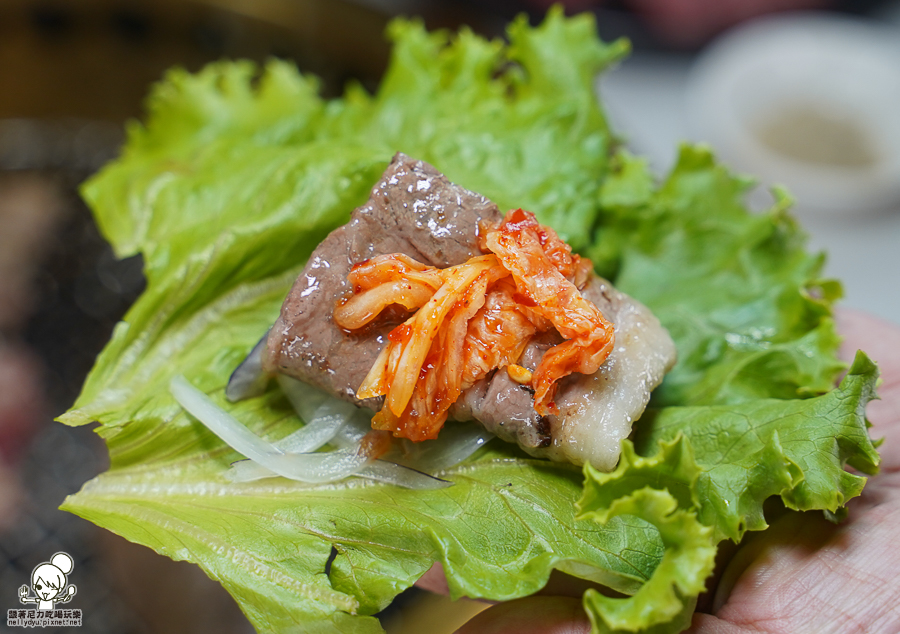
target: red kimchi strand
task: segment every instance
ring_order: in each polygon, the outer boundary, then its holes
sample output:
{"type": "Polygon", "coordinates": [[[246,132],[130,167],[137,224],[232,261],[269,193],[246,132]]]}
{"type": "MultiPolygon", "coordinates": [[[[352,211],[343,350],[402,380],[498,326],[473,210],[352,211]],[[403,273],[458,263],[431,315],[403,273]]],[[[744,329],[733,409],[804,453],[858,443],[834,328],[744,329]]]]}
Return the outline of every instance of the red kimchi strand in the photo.
{"type": "Polygon", "coordinates": [[[355,293],[345,301],[338,304],[334,311],[334,319],[339,325],[347,330],[357,330],[371,321],[390,305],[397,304],[408,310],[414,310],[425,304],[442,284],[441,272],[437,269],[422,264],[402,254],[389,254],[370,259],[355,265],[348,276],[348,280],[355,293]]]}
{"type": "Polygon", "coordinates": [[[518,290],[534,303],[533,311],[549,320],[566,341],[546,351],[533,374],[532,386],[535,390],[535,410],[542,415],[557,413],[553,400],[558,380],[574,372],[592,374],[597,371],[614,347],[614,327],[594,304],[583,297],[575,285],[563,273],[574,274],[578,263],[552,229],[540,225],[532,214],[517,209],[508,213],[503,223],[495,230],[488,233],[485,240],[487,247],[498,256],[502,264],[512,275],[518,290]]]}

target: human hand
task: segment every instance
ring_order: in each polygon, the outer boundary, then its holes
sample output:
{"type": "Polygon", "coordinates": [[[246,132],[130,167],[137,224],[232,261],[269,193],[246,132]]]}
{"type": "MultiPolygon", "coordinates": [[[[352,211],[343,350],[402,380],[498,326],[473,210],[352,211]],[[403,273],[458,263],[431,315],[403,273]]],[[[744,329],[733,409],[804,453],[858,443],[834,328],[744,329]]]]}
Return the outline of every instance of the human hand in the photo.
{"type": "Polygon", "coordinates": [[[838,314],[839,331],[845,337],[840,354],[849,361],[857,349],[865,350],[879,365],[883,381],[878,390],[882,400],[870,403],[867,412],[873,438],[883,438],[881,472],[869,481],[861,496],[848,502],[848,519],[835,526],[818,513],[787,513],[773,522],[767,531],[749,535],[726,568],[715,591],[710,614],[695,614],[691,634],[736,634],[740,632],[786,632],[894,633],[900,631],[900,611],[896,608],[900,593],[896,572],[900,567],[900,554],[894,546],[900,539],[900,350],[900,328],[858,312],[843,311],[838,314]]]}
{"type": "MultiPolygon", "coordinates": [[[[870,402],[867,412],[873,438],[883,438],[881,473],[870,479],[862,495],[848,502],[848,519],[837,525],[828,522],[821,513],[786,512],[772,521],[766,532],[748,533],[711,586],[702,612],[695,613],[689,634],[740,634],[816,632],[884,634],[900,632],[900,584],[895,577],[900,565],[900,554],[894,545],[900,542],[900,328],[858,312],[843,311],[838,314],[839,330],[845,338],[840,353],[848,362],[860,348],[878,363],[883,381],[878,389],[882,400],[870,402]]],[[[557,574],[539,595],[498,604],[481,612],[460,629],[458,634],[586,634],[592,629],[579,599],[585,585],[557,574]]],[[[417,584],[426,589],[447,592],[441,569],[433,569],[417,584]]]]}

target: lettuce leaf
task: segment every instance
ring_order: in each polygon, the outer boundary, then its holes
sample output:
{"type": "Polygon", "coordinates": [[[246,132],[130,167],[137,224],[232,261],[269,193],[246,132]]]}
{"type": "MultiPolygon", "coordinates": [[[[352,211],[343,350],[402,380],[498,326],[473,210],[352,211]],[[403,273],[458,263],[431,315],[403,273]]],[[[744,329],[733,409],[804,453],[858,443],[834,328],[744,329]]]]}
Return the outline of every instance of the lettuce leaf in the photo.
{"type": "MultiPolygon", "coordinates": [[[[769,495],[780,495],[791,508],[837,510],[862,487],[863,478],[844,472],[844,463],[872,473],[879,460],[867,436],[863,411],[877,371],[861,357],[838,391],[828,392],[840,370],[830,306],[838,286],[818,280],[821,257],[808,255],[782,195],[768,214],[750,215],[741,200],[748,183],[731,175],[703,148],[685,147],[672,174],[658,186],[641,161],[620,150],[594,95],[594,75],[626,53],[626,43],[601,44],[590,17],[566,18],[557,9],[537,28],[520,19],[509,27],[509,44],[484,40],[467,31],[427,33],[419,22],[395,21],[389,29],[395,51],[380,89],[373,96],[352,85],[341,100],[320,99],[315,80],[276,60],[260,69],[246,62],[215,63],[194,75],[175,69],[152,91],[146,124],[131,123],[124,154],[86,184],[83,191],[102,230],[120,256],[143,254],[147,287],[97,360],[74,407],[59,420],[73,426],[99,421],[112,466],[67,500],[62,507],[174,559],[192,561],[225,586],[260,632],[380,632],[375,614],[437,561],[444,565],[452,595],[505,600],[536,592],[555,569],[596,581],[632,598],[612,600],[589,592],[584,603],[598,631],[678,632],[687,622],[720,540],[765,527],[761,504],[769,495]],[[165,389],[172,375],[180,372],[222,404],[228,375],[274,319],[290,284],[317,243],[350,216],[397,150],[431,162],[455,181],[505,206],[531,208],[626,291],[650,305],[672,333],[681,355],[612,475],[536,460],[496,441],[444,476],[456,484],[440,491],[412,491],[355,480],[315,487],[278,479],[234,485],[222,475],[237,455],[181,410],[165,389]]],[[[275,388],[261,397],[227,407],[257,433],[275,440],[303,424],[275,388]]]]}
{"type": "Polygon", "coordinates": [[[579,519],[593,519],[603,526],[622,514],[643,518],[659,529],[666,551],[651,579],[634,595],[625,599],[605,597],[590,590],[585,597],[585,607],[598,631],[633,631],[682,617],[690,599],[703,591],[703,581],[713,570],[717,542],[727,538],[739,542],[745,531],[766,529],[762,503],[770,496],[779,496],[788,508],[799,510],[822,509],[835,515],[849,499],[861,493],[866,478],[845,471],[847,463],[863,473],[877,473],[879,457],[868,437],[863,407],[873,397],[878,368],[860,351],[838,389],[821,396],[803,400],[755,399],[736,404],[705,406],[673,406],[646,412],[632,442],[626,439],[618,469],[606,475],[586,466],[585,491],[579,503],[579,519]]]}
{"type": "Polygon", "coordinates": [[[752,182],[735,177],[715,161],[709,148],[684,146],[669,177],[654,189],[644,161],[624,153],[616,156],[610,174],[600,190],[602,214],[594,243],[588,251],[601,272],[612,277],[620,289],[639,298],[654,310],[678,344],[679,362],[654,397],[657,405],[726,403],[771,396],[787,399],[824,393],[831,389],[841,365],[832,355],[838,344],[831,315],[831,303],[841,295],[839,283],[820,278],[824,255],[809,256],[803,248],[806,238],[787,211],[791,201],[785,193],[777,190],[774,207],[762,214],[748,214],[742,198],[752,182]]]}

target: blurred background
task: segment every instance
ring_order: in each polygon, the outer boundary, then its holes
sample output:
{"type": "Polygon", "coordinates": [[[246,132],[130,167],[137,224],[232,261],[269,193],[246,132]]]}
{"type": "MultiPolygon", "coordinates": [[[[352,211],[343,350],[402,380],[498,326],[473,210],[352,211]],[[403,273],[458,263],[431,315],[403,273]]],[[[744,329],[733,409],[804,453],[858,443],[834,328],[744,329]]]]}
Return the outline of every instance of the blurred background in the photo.
{"type": "MultiPolygon", "coordinates": [[[[0,609],[18,608],[17,591],[34,567],[62,549],[75,558],[76,607],[83,611],[83,631],[101,633],[252,632],[229,596],[194,566],[170,561],[56,509],[65,497],[106,467],[106,450],[89,428],[71,429],[51,421],[71,405],[92,362],[143,285],[140,258],[117,261],[98,233],[77,193],[78,184],[118,152],[125,120],[141,116],[141,102],[149,86],[172,64],[195,70],[213,59],[281,57],[323,77],[324,92],[335,97],[351,77],[373,90],[388,58],[382,29],[393,15],[421,15],[430,28],[469,26],[482,34],[499,37],[509,19],[524,11],[537,23],[549,1],[476,0],[83,0],[79,2],[6,0],[0,6],[0,609]]],[[[602,38],[630,37],[635,53],[597,83],[614,125],[635,152],[646,155],[660,175],[670,168],[681,140],[708,141],[730,166],[760,179],[750,204],[761,209],[771,202],[768,186],[785,183],[799,199],[795,211],[810,233],[812,247],[830,252],[826,273],[845,281],[846,304],[900,324],[900,301],[895,280],[900,264],[900,1],[778,0],[573,0],[564,3],[570,12],[594,12],[602,38]]],[[[472,601],[453,604],[412,589],[381,615],[388,632],[452,631],[481,607],[472,601]]]]}

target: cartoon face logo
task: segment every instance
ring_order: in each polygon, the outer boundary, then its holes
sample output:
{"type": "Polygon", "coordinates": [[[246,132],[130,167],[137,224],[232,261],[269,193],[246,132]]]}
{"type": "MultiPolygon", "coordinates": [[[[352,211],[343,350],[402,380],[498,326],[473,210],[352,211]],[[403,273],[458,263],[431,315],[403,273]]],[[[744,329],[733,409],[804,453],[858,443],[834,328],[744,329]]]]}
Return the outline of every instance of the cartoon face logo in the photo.
{"type": "Polygon", "coordinates": [[[55,603],[66,603],[76,594],[76,586],[67,584],[67,576],[73,569],[74,563],[71,557],[65,552],[59,552],[54,555],[49,562],[42,563],[35,567],[31,577],[33,596],[28,596],[28,587],[24,585],[19,589],[20,602],[24,604],[31,603],[36,603],[41,610],[53,610],[55,603]]]}

